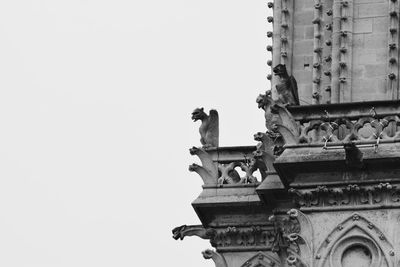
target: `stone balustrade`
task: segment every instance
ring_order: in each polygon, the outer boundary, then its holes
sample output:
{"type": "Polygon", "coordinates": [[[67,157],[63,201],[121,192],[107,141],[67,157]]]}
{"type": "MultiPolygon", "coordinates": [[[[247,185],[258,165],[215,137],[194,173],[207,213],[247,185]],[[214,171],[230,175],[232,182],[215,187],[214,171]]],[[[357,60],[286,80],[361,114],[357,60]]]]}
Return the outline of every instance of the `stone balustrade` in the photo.
{"type": "Polygon", "coordinates": [[[377,146],[381,143],[390,142],[396,142],[400,141],[400,101],[376,101],[372,102],[360,102],[303,106],[298,106],[288,107],[288,111],[291,113],[299,128],[298,144],[288,144],[284,147],[311,146],[320,146],[326,149],[333,146],[343,146],[344,143],[354,142],[358,145],[363,144],[367,145],[369,144],[377,146]]]}
{"type": "Polygon", "coordinates": [[[189,170],[196,172],[201,176],[204,182],[204,186],[208,187],[233,185],[256,184],[261,182],[261,177],[264,177],[264,173],[260,174],[258,179],[255,175],[255,172],[260,169],[260,167],[264,162],[261,157],[257,156],[257,146],[239,146],[237,147],[226,147],[204,148],[198,148],[194,147],[190,149],[190,153],[199,157],[202,165],[193,164],[189,166],[189,170]]]}

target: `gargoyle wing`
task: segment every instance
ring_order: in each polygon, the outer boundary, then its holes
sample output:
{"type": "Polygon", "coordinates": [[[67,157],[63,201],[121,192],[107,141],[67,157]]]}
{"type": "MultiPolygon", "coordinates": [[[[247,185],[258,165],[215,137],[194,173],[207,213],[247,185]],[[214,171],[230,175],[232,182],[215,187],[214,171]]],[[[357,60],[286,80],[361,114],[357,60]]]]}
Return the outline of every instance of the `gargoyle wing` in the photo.
{"type": "Polygon", "coordinates": [[[296,102],[296,105],[300,105],[298,93],[298,90],[297,83],[294,77],[292,76],[290,76],[290,80],[291,90],[294,98],[296,102]]]}
{"type": "Polygon", "coordinates": [[[209,113],[209,130],[214,133],[217,133],[218,136],[219,126],[219,116],[217,110],[212,109],[209,113]]]}
{"type": "Polygon", "coordinates": [[[219,116],[217,110],[211,109],[209,113],[211,114],[209,114],[210,118],[210,122],[212,122],[216,121],[218,125],[219,116]]]}

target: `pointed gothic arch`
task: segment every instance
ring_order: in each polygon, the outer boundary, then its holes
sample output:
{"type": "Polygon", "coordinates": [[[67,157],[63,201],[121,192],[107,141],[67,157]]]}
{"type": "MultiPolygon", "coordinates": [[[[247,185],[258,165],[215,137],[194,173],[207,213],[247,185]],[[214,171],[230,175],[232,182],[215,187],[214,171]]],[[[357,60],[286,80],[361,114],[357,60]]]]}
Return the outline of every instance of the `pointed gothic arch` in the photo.
{"type": "Polygon", "coordinates": [[[382,266],[393,267],[395,262],[394,252],[393,247],[381,230],[366,219],[356,213],[354,213],[333,229],[324,240],[318,249],[315,256],[317,267],[342,267],[349,257],[351,257],[363,250],[365,259],[369,261],[370,266],[382,266]]]}
{"type": "Polygon", "coordinates": [[[276,254],[274,255],[258,252],[257,254],[252,257],[243,264],[242,263],[241,267],[264,267],[277,266],[281,266],[281,263],[279,258],[276,254]]]}

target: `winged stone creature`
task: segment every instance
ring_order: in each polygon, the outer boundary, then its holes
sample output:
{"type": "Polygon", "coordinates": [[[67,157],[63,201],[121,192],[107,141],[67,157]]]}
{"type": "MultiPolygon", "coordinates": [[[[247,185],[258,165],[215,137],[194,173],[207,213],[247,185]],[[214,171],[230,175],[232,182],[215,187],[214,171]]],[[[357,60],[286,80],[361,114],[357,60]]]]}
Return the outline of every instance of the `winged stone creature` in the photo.
{"type": "Polygon", "coordinates": [[[201,124],[199,130],[201,138],[200,141],[204,148],[213,147],[218,147],[219,143],[219,120],[218,111],[211,109],[208,116],[204,111],[204,108],[196,108],[192,113],[192,118],[194,121],[201,120],[201,124]]]}
{"type": "Polygon", "coordinates": [[[278,101],[282,103],[283,104],[291,106],[295,105],[299,105],[299,101],[297,83],[294,77],[289,75],[284,64],[279,64],[273,68],[274,75],[278,76],[279,78],[279,82],[276,86],[276,88],[278,95],[278,101]]]}

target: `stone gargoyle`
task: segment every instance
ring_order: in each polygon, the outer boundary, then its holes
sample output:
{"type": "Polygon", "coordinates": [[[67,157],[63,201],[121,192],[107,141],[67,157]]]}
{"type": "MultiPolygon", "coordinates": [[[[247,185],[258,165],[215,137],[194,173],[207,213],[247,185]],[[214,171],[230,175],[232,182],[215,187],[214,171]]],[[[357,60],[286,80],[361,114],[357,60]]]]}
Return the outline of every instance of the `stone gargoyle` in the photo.
{"type": "Polygon", "coordinates": [[[283,140],[283,144],[288,145],[293,145],[299,143],[300,130],[298,125],[291,114],[286,107],[287,105],[280,102],[272,99],[271,91],[267,91],[265,95],[258,95],[256,102],[258,103],[258,107],[263,109],[265,113],[265,116],[267,132],[274,133],[279,133],[283,140]]]}
{"type": "Polygon", "coordinates": [[[218,147],[219,143],[219,120],[218,111],[211,109],[208,116],[204,111],[204,108],[196,108],[192,113],[192,118],[194,121],[201,120],[201,124],[199,130],[201,138],[200,141],[204,148],[211,147],[218,147]]]}
{"type": "Polygon", "coordinates": [[[299,105],[299,99],[298,92],[297,83],[294,77],[289,75],[284,64],[279,64],[273,68],[274,75],[278,76],[279,78],[279,82],[276,86],[276,88],[278,95],[278,100],[281,104],[288,105],[299,105]]]}
{"type": "Polygon", "coordinates": [[[257,149],[253,153],[256,163],[255,165],[257,169],[259,169],[263,179],[265,178],[268,172],[275,172],[275,168],[273,167],[273,163],[276,157],[275,152],[276,142],[274,141],[278,138],[279,133],[275,133],[269,132],[265,133],[259,132],[254,135],[254,139],[259,142],[257,145],[257,149]]]}
{"type": "Polygon", "coordinates": [[[217,184],[218,174],[218,167],[213,161],[210,154],[206,152],[203,148],[198,148],[194,147],[189,150],[191,155],[195,155],[198,156],[202,164],[202,166],[201,166],[197,164],[193,164],[189,166],[189,171],[198,173],[202,179],[204,183],[204,185],[215,185],[217,184]]]}
{"type": "Polygon", "coordinates": [[[215,236],[215,230],[210,228],[209,230],[205,228],[201,225],[181,225],[183,226],[176,227],[172,230],[173,238],[176,240],[181,239],[179,240],[183,240],[186,236],[195,236],[199,237],[203,239],[209,239],[215,236]]]}

